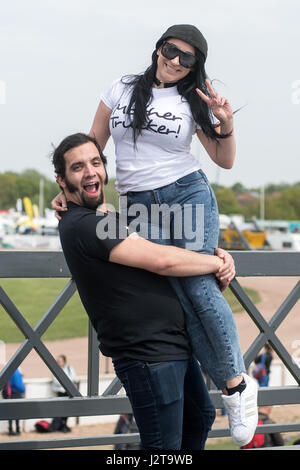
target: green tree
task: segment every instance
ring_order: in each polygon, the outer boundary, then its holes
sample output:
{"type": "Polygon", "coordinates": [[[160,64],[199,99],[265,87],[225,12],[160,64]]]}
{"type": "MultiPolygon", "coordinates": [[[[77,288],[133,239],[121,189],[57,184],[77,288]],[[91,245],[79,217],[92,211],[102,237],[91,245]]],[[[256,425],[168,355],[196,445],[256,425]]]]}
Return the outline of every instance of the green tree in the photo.
{"type": "Polygon", "coordinates": [[[290,187],[290,185],[286,183],[282,183],[278,184],[269,184],[265,186],[265,195],[271,195],[276,192],[282,192],[290,187]]]}
{"type": "Polygon", "coordinates": [[[294,186],[286,189],[282,191],[281,196],[277,198],[267,198],[265,204],[265,215],[267,219],[297,220],[300,219],[300,186],[294,186]]]}
{"type": "Polygon", "coordinates": [[[216,191],[216,196],[220,213],[229,215],[227,214],[241,213],[241,207],[237,200],[233,191],[229,188],[221,188],[216,191]]]}
{"type": "Polygon", "coordinates": [[[7,172],[0,175],[0,209],[5,210],[10,208],[15,207],[17,198],[16,187],[16,175],[11,172],[7,172]]]}
{"type": "Polygon", "coordinates": [[[244,215],[246,221],[249,221],[253,219],[253,217],[259,218],[260,216],[260,202],[258,198],[257,200],[251,201],[250,201],[246,204],[242,206],[241,207],[241,214],[244,215]]]}
{"type": "Polygon", "coordinates": [[[51,202],[60,191],[59,185],[54,181],[51,181],[45,178],[44,181],[44,208],[51,208],[51,202]]]}
{"type": "Polygon", "coordinates": [[[114,206],[114,207],[117,212],[119,209],[119,197],[115,187],[116,178],[111,178],[108,183],[105,187],[106,202],[114,206]]]}
{"type": "Polygon", "coordinates": [[[235,184],[231,186],[231,188],[235,195],[236,194],[242,194],[247,191],[247,190],[242,183],[239,182],[235,183],[235,184]]]}
{"type": "Polygon", "coordinates": [[[29,197],[32,201],[32,202],[36,202],[36,197],[38,200],[39,190],[39,183],[36,181],[28,177],[24,177],[23,175],[17,175],[15,185],[17,196],[19,198],[29,197]]]}

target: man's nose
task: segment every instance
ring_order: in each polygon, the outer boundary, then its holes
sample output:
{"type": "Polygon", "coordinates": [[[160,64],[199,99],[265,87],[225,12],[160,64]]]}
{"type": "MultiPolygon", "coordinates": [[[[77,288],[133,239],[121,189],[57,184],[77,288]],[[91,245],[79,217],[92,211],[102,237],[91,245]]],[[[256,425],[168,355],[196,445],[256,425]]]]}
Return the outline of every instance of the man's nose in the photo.
{"type": "Polygon", "coordinates": [[[87,164],[85,167],[85,176],[86,176],[90,177],[95,176],[96,173],[95,170],[94,166],[90,164],[87,164]]]}

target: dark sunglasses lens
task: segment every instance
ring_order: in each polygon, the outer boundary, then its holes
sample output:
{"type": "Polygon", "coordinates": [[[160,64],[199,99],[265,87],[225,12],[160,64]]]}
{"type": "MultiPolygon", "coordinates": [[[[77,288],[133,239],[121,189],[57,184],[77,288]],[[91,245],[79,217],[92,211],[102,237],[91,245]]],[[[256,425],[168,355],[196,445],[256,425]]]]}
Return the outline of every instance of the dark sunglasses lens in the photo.
{"type": "Polygon", "coordinates": [[[177,56],[180,52],[178,48],[176,46],[166,42],[166,43],[163,44],[161,51],[164,56],[165,57],[170,60],[171,60],[177,56]]]}
{"type": "Polygon", "coordinates": [[[175,57],[179,56],[179,61],[181,65],[182,66],[186,68],[190,68],[194,66],[196,62],[196,57],[193,55],[182,51],[174,45],[167,42],[163,44],[161,51],[164,57],[165,57],[170,60],[174,59],[175,57]]]}
{"type": "Polygon", "coordinates": [[[192,55],[184,53],[181,53],[180,58],[179,60],[181,65],[186,68],[190,68],[194,66],[196,62],[196,57],[192,55]]]}

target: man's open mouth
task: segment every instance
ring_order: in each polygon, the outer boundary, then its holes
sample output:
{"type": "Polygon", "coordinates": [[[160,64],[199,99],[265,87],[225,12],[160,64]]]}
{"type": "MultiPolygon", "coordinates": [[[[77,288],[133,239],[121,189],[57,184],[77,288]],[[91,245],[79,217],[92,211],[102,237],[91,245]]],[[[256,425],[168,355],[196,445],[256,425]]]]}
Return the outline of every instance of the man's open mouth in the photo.
{"type": "Polygon", "coordinates": [[[92,195],[97,193],[99,188],[99,182],[93,182],[89,183],[85,184],[87,185],[83,185],[83,189],[89,194],[92,195]]]}

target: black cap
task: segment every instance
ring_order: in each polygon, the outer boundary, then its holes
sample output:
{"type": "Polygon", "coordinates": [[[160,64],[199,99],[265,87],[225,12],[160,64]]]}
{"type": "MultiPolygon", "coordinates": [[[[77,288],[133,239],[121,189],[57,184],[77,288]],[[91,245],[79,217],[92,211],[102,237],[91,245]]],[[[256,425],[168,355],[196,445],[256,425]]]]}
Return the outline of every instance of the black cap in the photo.
{"type": "Polygon", "coordinates": [[[202,34],[198,29],[198,28],[192,25],[186,24],[181,24],[179,25],[174,25],[168,28],[158,41],[156,45],[156,49],[160,48],[161,43],[168,38],[175,38],[180,39],[190,44],[196,48],[204,55],[205,59],[207,58],[208,47],[207,42],[202,34]]]}

